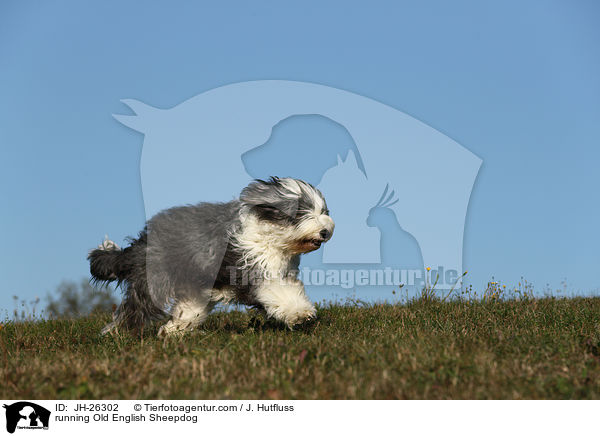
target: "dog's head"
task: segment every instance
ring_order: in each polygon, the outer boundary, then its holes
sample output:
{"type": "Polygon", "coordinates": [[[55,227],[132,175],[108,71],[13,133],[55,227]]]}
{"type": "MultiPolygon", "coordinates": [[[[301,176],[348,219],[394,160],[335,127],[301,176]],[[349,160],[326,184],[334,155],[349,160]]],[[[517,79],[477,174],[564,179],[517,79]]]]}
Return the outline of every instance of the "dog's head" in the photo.
{"type": "Polygon", "coordinates": [[[257,180],[245,188],[240,195],[240,200],[247,210],[262,222],[271,226],[281,240],[282,245],[294,253],[306,253],[317,249],[331,238],[335,225],[329,214],[326,202],[320,191],[308,183],[297,179],[272,177],[269,181],[257,180]]]}

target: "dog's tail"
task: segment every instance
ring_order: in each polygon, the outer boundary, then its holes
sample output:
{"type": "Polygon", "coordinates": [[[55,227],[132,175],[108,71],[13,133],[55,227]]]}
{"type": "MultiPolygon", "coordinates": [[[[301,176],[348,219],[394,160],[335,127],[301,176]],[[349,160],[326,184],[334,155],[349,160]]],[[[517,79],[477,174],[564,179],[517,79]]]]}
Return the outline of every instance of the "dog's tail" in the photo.
{"type": "Polygon", "coordinates": [[[117,280],[120,282],[127,280],[129,273],[127,266],[128,262],[125,261],[125,255],[124,250],[120,249],[114,242],[106,238],[102,244],[98,248],[91,251],[88,256],[90,264],[90,272],[94,282],[108,283],[117,280]]]}
{"type": "Polygon", "coordinates": [[[119,248],[115,243],[107,239],[96,249],[92,250],[88,257],[93,282],[107,284],[116,280],[119,286],[122,282],[127,284],[123,295],[123,299],[114,316],[114,322],[106,326],[103,330],[104,334],[121,327],[131,330],[137,330],[141,329],[150,322],[163,317],[165,313],[154,302],[148,290],[146,271],[146,259],[147,237],[146,232],[142,231],[138,239],[133,240],[131,245],[124,249],[119,248]]]}

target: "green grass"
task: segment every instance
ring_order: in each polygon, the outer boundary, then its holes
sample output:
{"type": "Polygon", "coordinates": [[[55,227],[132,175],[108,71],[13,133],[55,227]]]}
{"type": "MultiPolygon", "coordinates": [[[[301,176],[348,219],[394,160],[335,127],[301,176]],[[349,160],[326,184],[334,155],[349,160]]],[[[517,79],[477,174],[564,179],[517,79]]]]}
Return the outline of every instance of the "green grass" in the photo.
{"type": "Polygon", "coordinates": [[[246,312],[214,313],[201,330],[179,339],[160,340],[148,334],[144,337],[99,337],[99,331],[109,317],[99,316],[76,320],[5,323],[0,331],[0,397],[43,399],[174,399],[179,398],[212,399],[541,399],[600,398],[600,297],[564,299],[553,298],[500,301],[416,301],[403,305],[321,306],[314,325],[295,331],[289,331],[246,312]]]}

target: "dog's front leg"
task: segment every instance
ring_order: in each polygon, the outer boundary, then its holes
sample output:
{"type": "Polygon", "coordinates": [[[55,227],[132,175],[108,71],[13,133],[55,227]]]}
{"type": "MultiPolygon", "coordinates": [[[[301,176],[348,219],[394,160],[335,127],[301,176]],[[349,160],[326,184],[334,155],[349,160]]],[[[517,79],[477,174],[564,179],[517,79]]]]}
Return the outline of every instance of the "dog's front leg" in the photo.
{"type": "Polygon", "coordinates": [[[276,319],[284,323],[291,329],[295,325],[300,324],[316,316],[316,309],[305,293],[304,286],[300,280],[293,278],[278,279],[267,280],[256,286],[254,293],[256,299],[263,305],[267,315],[276,319]]]}

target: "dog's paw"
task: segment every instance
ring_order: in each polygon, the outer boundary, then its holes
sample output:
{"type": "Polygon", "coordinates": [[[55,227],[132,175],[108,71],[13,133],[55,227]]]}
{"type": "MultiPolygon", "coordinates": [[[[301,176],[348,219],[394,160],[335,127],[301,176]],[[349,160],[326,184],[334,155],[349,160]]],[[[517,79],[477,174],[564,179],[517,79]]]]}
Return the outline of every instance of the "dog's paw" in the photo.
{"type": "Polygon", "coordinates": [[[157,335],[159,338],[163,338],[183,335],[183,331],[175,328],[168,322],[168,323],[160,327],[158,331],[157,335]]]}
{"type": "Polygon", "coordinates": [[[176,322],[171,320],[159,328],[157,336],[161,338],[172,337],[179,337],[183,336],[194,329],[194,325],[189,322],[176,322]]]}
{"type": "Polygon", "coordinates": [[[295,326],[298,326],[313,320],[316,318],[316,310],[314,306],[309,307],[305,308],[294,313],[288,314],[285,320],[286,325],[292,330],[295,326]]]}
{"type": "Polygon", "coordinates": [[[101,335],[104,336],[108,334],[112,334],[118,332],[117,325],[115,322],[112,322],[108,324],[101,330],[101,335]]]}

